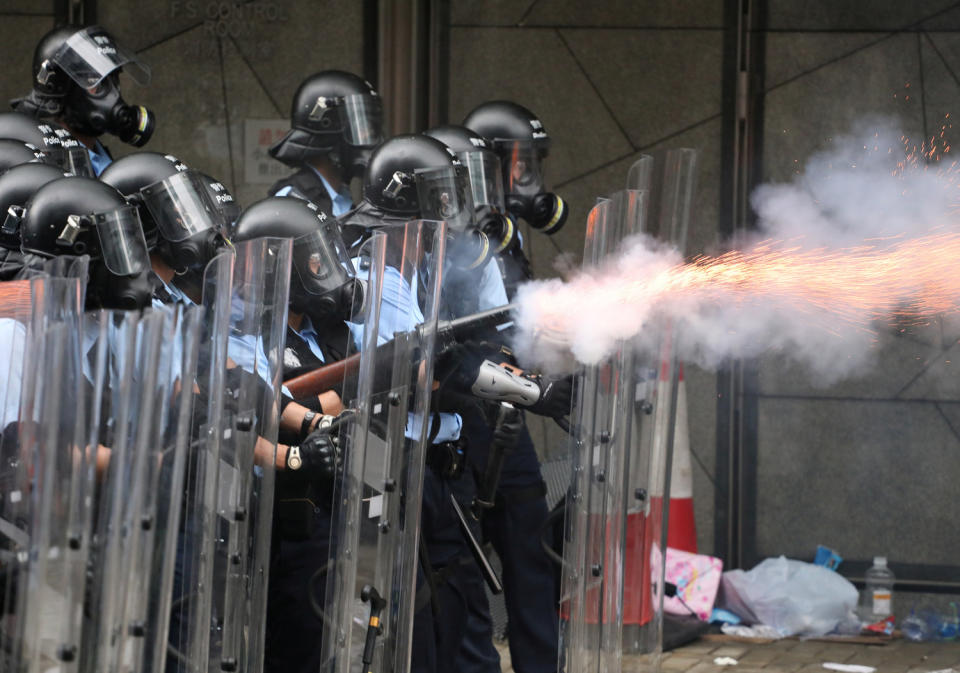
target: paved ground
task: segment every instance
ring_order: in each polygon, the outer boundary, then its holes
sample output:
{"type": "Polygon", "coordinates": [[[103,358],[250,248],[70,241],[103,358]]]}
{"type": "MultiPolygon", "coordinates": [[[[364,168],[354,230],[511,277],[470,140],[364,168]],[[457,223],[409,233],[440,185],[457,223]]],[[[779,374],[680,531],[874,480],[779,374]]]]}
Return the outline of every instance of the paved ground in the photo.
{"type": "MultiPolygon", "coordinates": [[[[859,645],[810,641],[784,640],[767,644],[724,643],[700,641],[664,655],[661,669],[662,673],[825,673],[823,662],[861,664],[875,667],[878,673],[929,673],[954,668],[956,673],[960,673],[960,642],[946,643],[914,643],[900,639],[892,641],[885,645],[859,645]],[[738,665],[722,667],[713,664],[715,657],[731,657],[738,660],[738,665]]],[[[646,673],[651,670],[642,657],[624,656],[623,673],[646,673]]],[[[503,673],[512,673],[506,643],[497,643],[501,654],[503,673]]]]}

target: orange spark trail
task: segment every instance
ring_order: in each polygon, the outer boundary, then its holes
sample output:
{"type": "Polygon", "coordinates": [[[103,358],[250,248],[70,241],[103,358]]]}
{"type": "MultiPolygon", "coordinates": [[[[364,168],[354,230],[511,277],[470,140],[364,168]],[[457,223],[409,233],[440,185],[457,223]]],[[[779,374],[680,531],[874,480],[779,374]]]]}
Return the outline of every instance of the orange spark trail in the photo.
{"type": "Polygon", "coordinates": [[[803,249],[797,244],[766,241],[747,251],[732,251],[719,256],[699,256],[689,263],[664,267],[652,272],[642,267],[619,277],[616,284],[584,276],[536,297],[537,328],[567,342],[573,318],[579,321],[589,316],[641,310],[645,316],[673,306],[697,310],[714,303],[729,308],[760,306],[774,307],[777,312],[802,313],[828,331],[844,325],[869,331],[874,321],[893,318],[923,321],[941,313],[955,312],[960,306],[960,233],[935,233],[914,239],[870,241],[851,249],[803,249]]]}

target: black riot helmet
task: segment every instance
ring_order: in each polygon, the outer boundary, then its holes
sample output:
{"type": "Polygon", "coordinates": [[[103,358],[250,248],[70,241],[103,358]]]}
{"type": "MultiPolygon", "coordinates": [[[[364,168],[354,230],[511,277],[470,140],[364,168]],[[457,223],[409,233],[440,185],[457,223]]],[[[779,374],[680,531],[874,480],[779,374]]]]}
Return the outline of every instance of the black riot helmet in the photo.
{"type": "Polygon", "coordinates": [[[88,306],[132,310],[143,308],[150,304],[153,288],[149,275],[150,262],[137,208],[129,203],[112,187],[95,179],[71,176],[53,180],[40,187],[25,205],[25,214],[20,225],[21,251],[50,258],[63,255],[89,255],[91,259],[91,277],[87,292],[88,306]]]}
{"type": "Polygon", "coordinates": [[[504,252],[518,244],[515,224],[506,209],[499,156],[493,151],[492,143],[464,126],[446,125],[427,130],[424,134],[439,140],[452,150],[465,168],[469,178],[472,198],[476,211],[477,228],[490,240],[494,253],[504,252]]]}
{"type": "Polygon", "coordinates": [[[190,169],[176,157],[153,152],[140,152],[123,157],[113,162],[104,170],[99,179],[113,187],[139,208],[144,231],[150,249],[156,252],[167,265],[181,273],[191,268],[203,268],[226,244],[221,232],[224,227],[220,211],[210,198],[207,185],[200,174],[190,169]]]}
{"type": "Polygon", "coordinates": [[[147,85],[150,77],[149,69],[122,47],[100,26],[68,26],[51,30],[42,38],[35,51],[33,69],[34,78],[33,89],[26,97],[13,101],[14,109],[39,117],[60,119],[74,132],[95,137],[107,133],[115,135],[122,141],[137,147],[144,146],[154,131],[155,122],[154,114],[143,106],[126,104],[119,90],[118,76],[121,69],[142,85],[147,85]]]}
{"type": "Polygon", "coordinates": [[[34,162],[12,167],[0,176],[0,247],[19,252],[21,247],[20,226],[24,213],[24,206],[38,189],[49,182],[66,176],[60,168],[40,163],[34,162]]]}
{"type": "Polygon", "coordinates": [[[565,223],[569,210],[565,202],[558,196],[545,190],[543,163],[549,152],[550,139],[541,122],[529,109],[511,101],[490,101],[480,105],[466,116],[463,125],[491,141],[501,161],[507,209],[512,213],[527,220],[531,226],[549,234],[556,233],[565,223]]]}
{"type": "Polygon", "coordinates": [[[232,240],[234,227],[239,218],[242,209],[239,203],[232,194],[222,182],[202,172],[197,173],[205,185],[211,201],[219,212],[219,218],[224,226],[222,233],[228,240],[232,240]]]}
{"type": "Polygon", "coordinates": [[[313,158],[326,155],[341,171],[345,182],[361,174],[373,149],[383,141],[383,111],[381,99],[371,84],[355,74],[337,70],[329,70],[312,75],[302,82],[295,93],[291,108],[291,130],[269,150],[270,156],[292,167],[297,167],[313,158]]]}
{"type": "Polygon", "coordinates": [[[446,221],[451,244],[448,248],[448,256],[457,266],[475,268],[482,266],[490,255],[490,246],[487,237],[475,227],[473,202],[471,197],[467,172],[453,151],[440,141],[427,135],[399,135],[385,142],[373,152],[364,176],[363,193],[364,200],[386,215],[398,218],[436,220],[446,221]]]}
{"type": "MultiPolygon", "coordinates": [[[[66,176],[60,168],[37,162],[29,162],[15,166],[0,175],[0,280],[12,280],[25,266],[24,258],[21,252],[20,227],[24,212],[23,206],[38,189],[48,182],[66,176]]],[[[14,141],[0,141],[0,145],[5,142],[14,141]]]]}
{"type": "Polygon", "coordinates": [[[237,222],[234,232],[234,243],[264,237],[293,238],[293,267],[290,297],[290,310],[308,315],[318,328],[326,319],[344,320],[360,313],[364,294],[361,280],[355,279],[355,270],[335,221],[314,204],[301,199],[280,197],[269,197],[253,204],[244,210],[237,222]]]}
{"type": "Polygon", "coordinates": [[[0,114],[0,138],[14,139],[33,146],[44,154],[41,160],[61,167],[65,172],[86,177],[93,177],[94,173],[87,150],[70,132],[50,122],[43,121],[22,113],[8,112],[0,114]]]}
{"type": "Polygon", "coordinates": [[[26,163],[32,163],[43,162],[46,158],[42,151],[32,145],[14,139],[0,138],[0,174],[15,166],[26,163]]]}

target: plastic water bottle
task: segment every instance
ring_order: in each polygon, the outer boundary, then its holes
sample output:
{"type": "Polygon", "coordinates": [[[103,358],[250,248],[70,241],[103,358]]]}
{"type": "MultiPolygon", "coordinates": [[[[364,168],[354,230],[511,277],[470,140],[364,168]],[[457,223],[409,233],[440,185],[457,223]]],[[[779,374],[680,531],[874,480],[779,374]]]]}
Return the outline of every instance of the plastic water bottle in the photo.
{"type": "Polygon", "coordinates": [[[878,556],[874,558],[874,565],[866,572],[865,583],[860,605],[861,618],[869,623],[874,623],[884,619],[893,613],[893,587],[895,580],[894,574],[887,566],[887,558],[878,556]]]}

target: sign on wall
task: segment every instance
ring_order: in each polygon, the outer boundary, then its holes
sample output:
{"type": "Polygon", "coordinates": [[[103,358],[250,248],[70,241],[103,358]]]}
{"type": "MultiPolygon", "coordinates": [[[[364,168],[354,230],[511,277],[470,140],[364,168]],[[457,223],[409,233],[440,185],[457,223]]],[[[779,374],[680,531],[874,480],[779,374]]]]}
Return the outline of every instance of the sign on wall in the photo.
{"type": "Polygon", "coordinates": [[[270,157],[266,150],[282,138],[289,129],[289,119],[244,119],[244,182],[251,184],[270,184],[290,173],[290,168],[270,157]]]}

